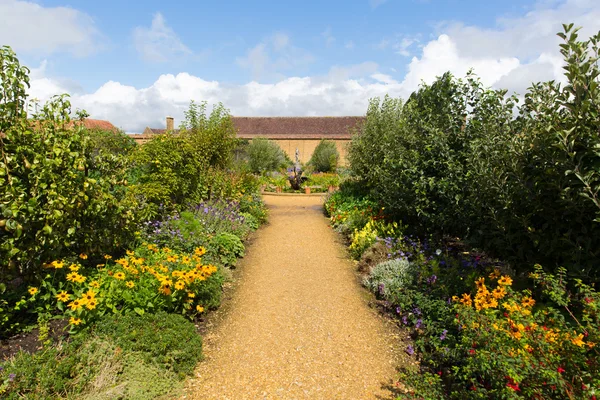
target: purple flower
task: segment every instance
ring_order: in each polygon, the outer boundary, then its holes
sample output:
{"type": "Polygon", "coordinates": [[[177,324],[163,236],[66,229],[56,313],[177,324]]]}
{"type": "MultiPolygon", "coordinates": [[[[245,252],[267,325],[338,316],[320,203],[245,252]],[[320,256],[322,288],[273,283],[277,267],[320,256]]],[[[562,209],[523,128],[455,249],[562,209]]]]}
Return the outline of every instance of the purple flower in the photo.
{"type": "Polygon", "coordinates": [[[208,207],[204,207],[204,210],[203,210],[206,215],[209,211],[208,207]]]}
{"type": "Polygon", "coordinates": [[[414,307],[413,309],[413,313],[416,315],[421,315],[421,311],[418,307],[414,307]]]}
{"type": "Polygon", "coordinates": [[[383,294],[385,288],[385,284],[381,283],[378,286],[378,290],[379,294],[383,294]]]}
{"type": "Polygon", "coordinates": [[[9,377],[9,381],[12,381],[10,382],[14,381],[14,380],[16,376],[16,374],[12,373],[10,373],[8,379],[9,377]]]}
{"type": "Polygon", "coordinates": [[[408,323],[408,321],[407,316],[403,316],[402,319],[403,324],[407,325],[408,323]]]}
{"type": "Polygon", "coordinates": [[[418,319],[415,325],[416,330],[417,329],[421,328],[422,324],[422,319],[418,319]]]}
{"type": "Polygon", "coordinates": [[[444,329],[440,337],[440,341],[441,339],[442,341],[446,339],[446,336],[448,331],[445,329],[444,329]]]}
{"type": "Polygon", "coordinates": [[[396,313],[399,314],[401,313],[401,308],[399,307],[396,308],[396,313]]]}
{"type": "Polygon", "coordinates": [[[412,355],[414,354],[414,348],[410,345],[408,345],[405,351],[406,351],[407,354],[412,355]]]}

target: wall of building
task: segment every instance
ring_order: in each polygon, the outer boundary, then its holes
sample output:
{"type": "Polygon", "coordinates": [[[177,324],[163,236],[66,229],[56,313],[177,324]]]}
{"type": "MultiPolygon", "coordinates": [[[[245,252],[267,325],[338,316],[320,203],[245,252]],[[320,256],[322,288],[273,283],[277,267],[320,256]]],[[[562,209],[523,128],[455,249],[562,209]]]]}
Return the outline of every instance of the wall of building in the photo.
{"type": "MultiPolygon", "coordinates": [[[[298,148],[300,155],[300,162],[305,163],[309,161],[316,147],[320,141],[319,139],[276,139],[275,142],[284,150],[291,160],[295,160],[295,152],[298,148]]],[[[350,142],[348,139],[333,139],[340,154],[340,165],[346,165],[347,147],[350,142]]],[[[137,144],[143,144],[150,140],[154,136],[151,134],[131,134],[130,136],[135,140],[137,144]]]]}
{"type": "MultiPolygon", "coordinates": [[[[291,160],[295,160],[295,152],[298,148],[300,155],[300,160],[303,164],[309,161],[316,147],[320,142],[320,140],[314,139],[276,139],[275,142],[284,150],[291,160]]],[[[337,139],[331,141],[335,142],[337,148],[340,155],[340,165],[346,165],[347,146],[350,140],[343,140],[337,139]]]]}

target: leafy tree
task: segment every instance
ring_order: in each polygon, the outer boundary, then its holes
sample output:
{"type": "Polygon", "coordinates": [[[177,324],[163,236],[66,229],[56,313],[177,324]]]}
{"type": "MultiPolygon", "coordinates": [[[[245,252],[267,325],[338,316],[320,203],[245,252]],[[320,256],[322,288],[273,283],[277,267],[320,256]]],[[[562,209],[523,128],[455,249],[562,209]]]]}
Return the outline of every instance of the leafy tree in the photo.
{"type": "Polygon", "coordinates": [[[286,166],[290,163],[290,160],[277,143],[265,138],[254,138],[247,147],[248,161],[248,165],[251,171],[255,173],[264,173],[274,171],[286,166]]]}
{"type": "Polygon", "coordinates": [[[332,172],[336,170],[340,156],[336,146],[335,142],[328,140],[322,139],[315,149],[309,163],[317,172],[332,172]]]}

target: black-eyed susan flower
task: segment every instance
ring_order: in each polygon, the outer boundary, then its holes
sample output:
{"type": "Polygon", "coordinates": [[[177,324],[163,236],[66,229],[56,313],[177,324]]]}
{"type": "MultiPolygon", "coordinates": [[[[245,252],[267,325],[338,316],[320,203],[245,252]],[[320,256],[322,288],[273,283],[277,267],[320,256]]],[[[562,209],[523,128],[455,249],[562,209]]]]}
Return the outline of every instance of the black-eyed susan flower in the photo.
{"type": "Polygon", "coordinates": [[[505,275],[498,280],[498,284],[501,285],[509,286],[512,285],[512,280],[509,276],[505,275]]]}
{"type": "Polygon", "coordinates": [[[196,306],[196,310],[199,314],[200,313],[204,312],[204,307],[200,305],[198,305],[196,306]]]}
{"type": "Polygon", "coordinates": [[[77,272],[80,268],[81,267],[76,264],[71,264],[69,267],[70,271],[77,272]]]}
{"type": "Polygon", "coordinates": [[[103,256],[105,257],[104,258],[107,260],[113,259],[112,258],[112,256],[107,254],[103,256]]]}
{"type": "Polygon", "coordinates": [[[84,260],[85,260],[89,257],[84,253],[82,253],[79,255],[79,259],[80,258],[84,260]]]}
{"type": "Polygon", "coordinates": [[[82,323],[82,320],[80,318],[72,317],[71,317],[69,321],[69,324],[74,325],[78,325],[82,323]]]}
{"type": "Polygon", "coordinates": [[[521,300],[521,304],[525,307],[531,307],[535,305],[535,300],[532,298],[528,296],[526,296],[521,300]]]}
{"type": "Polygon", "coordinates": [[[506,296],[506,291],[504,287],[496,287],[492,292],[492,296],[496,299],[501,299],[506,296]]]}
{"type": "Polygon", "coordinates": [[[85,306],[88,310],[92,310],[96,308],[98,303],[98,301],[94,298],[92,299],[87,301],[85,305],[85,306]]]}
{"type": "Polygon", "coordinates": [[[70,295],[65,291],[64,291],[57,293],[56,298],[61,302],[65,302],[69,300],[70,299],[70,295]]]}
{"type": "Polygon", "coordinates": [[[191,292],[188,292],[187,294],[189,298],[195,298],[196,294],[195,296],[195,293],[191,292]]]}
{"type": "Polygon", "coordinates": [[[32,296],[38,293],[38,288],[34,287],[30,287],[28,290],[29,294],[32,296]]]}
{"type": "Polygon", "coordinates": [[[463,296],[462,297],[460,301],[461,303],[462,304],[466,306],[471,306],[472,304],[472,299],[470,294],[465,293],[461,295],[463,296]]]}
{"type": "Polygon", "coordinates": [[[89,283],[89,286],[96,289],[99,289],[100,285],[100,283],[98,281],[94,280],[89,283]]]}
{"type": "Polygon", "coordinates": [[[62,269],[64,267],[64,263],[65,262],[56,260],[51,263],[51,264],[53,268],[58,269],[62,269]]]}
{"type": "Polygon", "coordinates": [[[80,274],[78,274],[75,279],[74,282],[79,283],[84,283],[87,278],[84,276],[80,274]]]}
{"type": "Polygon", "coordinates": [[[96,297],[96,293],[92,290],[90,289],[81,297],[86,301],[94,300],[96,297]]]}
{"type": "Polygon", "coordinates": [[[79,274],[76,272],[71,272],[67,274],[66,279],[67,281],[74,282],[78,279],[79,274]]]}
{"type": "Polygon", "coordinates": [[[184,289],[185,287],[185,282],[183,280],[179,280],[174,284],[175,289],[180,290],[184,289]]]}
{"type": "Polygon", "coordinates": [[[72,311],[76,311],[80,309],[81,309],[85,302],[80,299],[75,299],[68,304],[68,307],[71,308],[72,311]]]}
{"type": "Polygon", "coordinates": [[[133,281],[127,281],[126,284],[127,287],[131,289],[132,288],[136,285],[135,284],[133,281]]]}
{"type": "Polygon", "coordinates": [[[119,280],[123,280],[125,279],[125,275],[124,273],[119,271],[120,272],[118,272],[114,274],[114,278],[118,279],[119,280]]]}

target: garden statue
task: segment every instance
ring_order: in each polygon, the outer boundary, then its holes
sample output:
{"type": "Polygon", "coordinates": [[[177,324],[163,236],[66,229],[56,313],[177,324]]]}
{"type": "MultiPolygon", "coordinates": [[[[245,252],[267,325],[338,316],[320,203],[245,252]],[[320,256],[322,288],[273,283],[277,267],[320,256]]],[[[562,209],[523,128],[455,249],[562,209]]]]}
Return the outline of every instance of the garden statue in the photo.
{"type": "Polygon", "coordinates": [[[302,170],[300,165],[299,156],[299,152],[298,147],[295,152],[295,162],[293,167],[288,169],[288,179],[292,188],[295,190],[301,190],[301,183],[303,182],[302,175],[302,170]]]}

